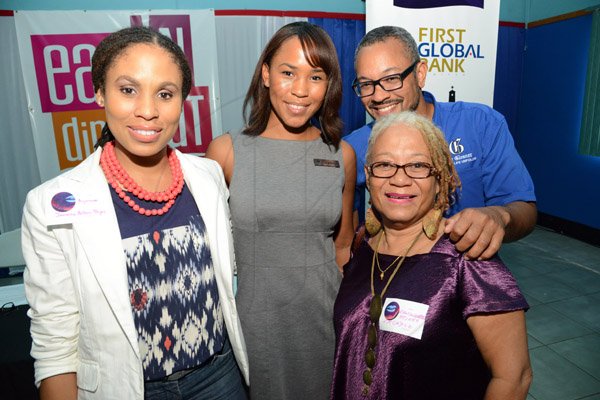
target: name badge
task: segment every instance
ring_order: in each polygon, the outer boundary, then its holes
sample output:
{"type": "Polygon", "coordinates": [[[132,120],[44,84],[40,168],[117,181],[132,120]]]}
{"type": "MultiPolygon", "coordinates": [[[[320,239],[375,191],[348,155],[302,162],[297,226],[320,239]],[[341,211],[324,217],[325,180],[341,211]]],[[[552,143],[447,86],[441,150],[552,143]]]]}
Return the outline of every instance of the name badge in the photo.
{"type": "Polygon", "coordinates": [[[66,191],[57,192],[50,196],[47,201],[46,207],[50,222],[50,225],[54,225],[71,223],[76,219],[94,217],[101,217],[108,213],[106,209],[100,205],[100,201],[96,198],[86,195],[66,191]]]}
{"type": "Polygon", "coordinates": [[[340,168],[339,160],[316,159],[314,159],[314,165],[317,166],[340,168]]]}
{"type": "Polygon", "coordinates": [[[393,332],[412,337],[420,340],[423,332],[426,316],[429,306],[425,304],[394,298],[386,298],[384,304],[382,313],[379,320],[379,329],[386,331],[393,332]]]}

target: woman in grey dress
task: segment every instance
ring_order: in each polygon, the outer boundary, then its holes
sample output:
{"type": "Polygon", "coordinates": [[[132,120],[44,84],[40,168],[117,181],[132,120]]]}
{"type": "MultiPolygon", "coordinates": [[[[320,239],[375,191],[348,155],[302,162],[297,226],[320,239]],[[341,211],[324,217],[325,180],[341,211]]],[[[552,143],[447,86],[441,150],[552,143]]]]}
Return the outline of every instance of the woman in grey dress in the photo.
{"type": "Polygon", "coordinates": [[[214,139],[206,154],[221,164],[231,191],[230,201],[239,284],[237,301],[250,360],[250,392],[252,400],[273,399],[326,399],[329,395],[334,349],[332,310],[341,277],[339,270],[348,259],[352,236],[352,207],[355,177],[355,156],[351,147],[341,140],[341,123],[338,112],[341,101],[341,74],[333,43],[325,31],[307,22],[296,22],[282,27],[267,44],[259,60],[244,102],[245,127],[239,135],[226,134],[214,139]]]}

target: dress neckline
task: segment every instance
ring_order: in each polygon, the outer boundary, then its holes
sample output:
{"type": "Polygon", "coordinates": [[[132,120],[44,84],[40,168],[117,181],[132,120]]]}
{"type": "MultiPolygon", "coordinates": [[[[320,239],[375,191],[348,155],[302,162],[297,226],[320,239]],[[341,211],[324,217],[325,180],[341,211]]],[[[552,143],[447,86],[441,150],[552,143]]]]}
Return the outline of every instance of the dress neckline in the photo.
{"type": "MultiPolygon", "coordinates": [[[[406,257],[407,260],[415,257],[427,255],[434,253],[439,253],[438,248],[442,246],[443,239],[448,238],[448,235],[444,233],[438,238],[430,250],[426,253],[419,253],[411,255],[406,257]]],[[[368,238],[365,236],[363,239],[363,243],[368,249],[372,254],[375,251],[368,242],[368,238]]],[[[392,255],[384,253],[378,252],[379,255],[385,257],[391,257],[395,258],[398,255],[392,255]]]]}

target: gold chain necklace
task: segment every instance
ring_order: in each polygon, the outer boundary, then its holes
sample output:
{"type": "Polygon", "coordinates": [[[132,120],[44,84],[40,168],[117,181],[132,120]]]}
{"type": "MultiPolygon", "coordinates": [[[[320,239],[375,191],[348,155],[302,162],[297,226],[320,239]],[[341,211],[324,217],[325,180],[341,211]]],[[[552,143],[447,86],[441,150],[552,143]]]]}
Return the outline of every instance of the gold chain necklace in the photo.
{"type": "Polygon", "coordinates": [[[371,274],[371,291],[372,297],[369,309],[370,323],[367,338],[369,346],[365,355],[365,362],[367,367],[363,373],[363,379],[364,385],[362,391],[363,395],[367,395],[372,381],[372,369],[376,363],[375,348],[377,344],[377,324],[382,311],[382,300],[391,282],[399,270],[408,254],[417,242],[423,232],[422,229],[414,239],[409,247],[404,254],[393,261],[380,276],[383,278],[383,273],[400,259],[394,270],[388,279],[386,284],[380,294],[375,294],[374,283],[374,274],[376,259],[378,260],[378,253],[381,242],[386,230],[382,230],[382,232],[373,255],[371,274]]]}
{"type": "MultiPolygon", "coordinates": [[[[383,280],[385,274],[402,256],[401,254],[384,269],[381,268],[380,262],[378,256],[378,255],[375,256],[377,267],[380,272],[379,277],[380,275],[380,280],[383,280]]],[[[378,252],[379,246],[383,235],[384,237],[383,232],[378,241],[376,255],[378,252]]]]}

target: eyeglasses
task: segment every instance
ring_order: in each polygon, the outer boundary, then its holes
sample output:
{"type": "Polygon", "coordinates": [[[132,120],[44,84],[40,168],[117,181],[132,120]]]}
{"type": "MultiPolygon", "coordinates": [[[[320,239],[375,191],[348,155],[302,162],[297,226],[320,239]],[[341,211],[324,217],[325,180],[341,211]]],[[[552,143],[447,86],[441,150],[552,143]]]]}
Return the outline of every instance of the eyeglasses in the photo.
{"type": "Polygon", "coordinates": [[[423,162],[415,162],[402,165],[389,162],[376,162],[368,165],[368,170],[373,177],[382,178],[391,178],[395,176],[399,169],[403,169],[404,173],[409,177],[415,179],[423,179],[436,174],[436,169],[430,164],[423,162]]]}
{"type": "Polygon", "coordinates": [[[382,300],[380,295],[374,295],[371,301],[369,310],[370,322],[367,339],[368,348],[365,354],[365,362],[367,367],[363,373],[363,381],[365,385],[363,388],[363,394],[367,396],[369,388],[372,383],[372,369],[376,363],[375,348],[377,344],[377,324],[382,311],[382,300]]]}
{"type": "Polygon", "coordinates": [[[385,76],[377,80],[357,81],[357,77],[353,80],[352,88],[359,97],[366,97],[374,94],[376,86],[379,85],[384,90],[388,92],[402,88],[404,79],[412,73],[419,61],[416,61],[401,73],[385,76]]]}

